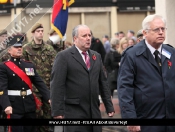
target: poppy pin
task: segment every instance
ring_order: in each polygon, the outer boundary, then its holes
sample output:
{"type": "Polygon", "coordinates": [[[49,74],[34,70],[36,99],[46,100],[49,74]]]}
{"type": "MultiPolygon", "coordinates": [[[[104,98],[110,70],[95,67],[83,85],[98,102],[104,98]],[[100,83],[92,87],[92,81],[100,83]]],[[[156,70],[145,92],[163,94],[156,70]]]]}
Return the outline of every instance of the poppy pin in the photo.
{"type": "Polygon", "coordinates": [[[96,60],[96,56],[97,55],[93,54],[92,59],[95,60],[96,60]]]}

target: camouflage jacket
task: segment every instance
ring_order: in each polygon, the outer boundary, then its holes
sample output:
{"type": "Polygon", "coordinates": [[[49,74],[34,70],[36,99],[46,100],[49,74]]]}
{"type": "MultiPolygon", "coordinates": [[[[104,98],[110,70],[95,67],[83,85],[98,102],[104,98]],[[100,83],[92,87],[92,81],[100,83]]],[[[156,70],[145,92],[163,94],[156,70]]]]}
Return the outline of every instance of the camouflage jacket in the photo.
{"type": "Polygon", "coordinates": [[[30,61],[35,64],[36,70],[39,75],[43,80],[48,87],[50,88],[50,78],[53,62],[55,58],[56,54],[56,53],[52,46],[48,45],[43,42],[43,44],[35,44],[34,40],[28,43],[23,46],[23,58],[28,61],[30,61]]]}

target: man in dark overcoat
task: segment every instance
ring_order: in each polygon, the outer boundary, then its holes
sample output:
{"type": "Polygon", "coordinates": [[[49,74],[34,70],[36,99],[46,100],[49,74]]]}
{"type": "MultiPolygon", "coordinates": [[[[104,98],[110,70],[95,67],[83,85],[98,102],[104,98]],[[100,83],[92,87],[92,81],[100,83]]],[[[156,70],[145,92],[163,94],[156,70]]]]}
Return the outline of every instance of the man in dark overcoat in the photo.
{"type": "Polygon", "coordinates": [[[102,42],[101,42],[99,38],[95,38],[93,35],[92,30],[91,33],[92,36],[90,49],[95,51],[99,53],[101,55],[102,61],[104,64],[104,60],[106,53],[105,49],[102,42]]]}
{"type": "MultiPolygon", "coordinates": [[[[148,16],[144,19],[142,23],[144,39],[136,45],[127,49],[122,56],[118,77],[118,87],[119,103],[121,111],[122,118],[143,119],[166,119],[175,118],[175,72],[174,73],[175,65],[175,49],[163,43],[165,39],[166,29],[166,22],[164,18],[159,15],[154,14],[148,16]]],[[[139,123],[138,126],[127,126],[128,130],[132,132],[136,132],[141,130],[141,132],[175,132],[175,126],[142,126],[141,127],[139,123]]]]}
{"type": "MultiPolygon", "coordinates": [[[[90,50],[91,40],[91,33],[89,28],[85,25],[79,25],[74,28],[72,33],[74,45],[70,48],[65,50],[58,53],[54,62],[51,75],[51,110],[52,116],[56,119],[63,119],[61,118],[70,119],[100,119],[101,117],[99,108],[100,104],[99,97],[100,92],[104,103],[108,116],[113,116],[114,112],[113,104],[112,103],[110,93],[108,86],[107,79],[104,71],[102,62],[100,54],[94,51],[90,50]]],[[[64,132],[101,132],[102,130],[101,126],[64,126],[64,132]]]]}

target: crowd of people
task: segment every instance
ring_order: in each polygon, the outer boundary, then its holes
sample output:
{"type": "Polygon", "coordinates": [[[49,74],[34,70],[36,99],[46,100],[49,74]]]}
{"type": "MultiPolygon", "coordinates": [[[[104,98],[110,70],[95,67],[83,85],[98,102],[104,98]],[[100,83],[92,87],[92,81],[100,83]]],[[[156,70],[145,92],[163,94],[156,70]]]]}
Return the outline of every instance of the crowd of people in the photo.
{"type": "Polygon", "coordinates": [[[124,50],[126,50],[128,47],[136,45],[136,44],[142,40],[143,40],[143,36],[142,29],[140,29],[137,33],[135,38],[135,32],[132,30],[128,30],[127,34],[125,35],[126,34],[122,31],[120,31],[114,34],[115,36],[110,39],[108,35],[104,35],[101,42],[99,38],[92,37],[91,45],[90,49],[97,51],[101,55],[104,66],[108,75],[108,79],[109,87],[111,92],[111,96],[113,96],[114,90],[116,90],[117,82],[118,71],[122,54],[124,50]]]}
{"type": "MultiPolygon", "coordinates": [[[[155,14],[146,16],[142,23],[142,29],[138,31],[135,38],[135,31],[129,30],[126,35],[123,31],[115,32],[115,37],[110,39],[108,35],[103,36],[102,41],[94,36],[91,29],[86,25],[78,25],[73,28],[72,35],[73,45],[67,42],[67,47],[58,37],[58,35],[52,28],[49,32],[49,38],[46,43],[43,39],[44,28],[41,23],[37,23],[31,28],[32,41],[22,45],[24,38],[14,37],[15,41],[8,44],[4,42],[8,38],[6,29],[0,32],[0,51],[1,49],[0,57],[1,61],[0,66],[0,103],[2,114],[2,118],[21,119],[35,119],[33,118],[43,119],[100,119],[101,115],[99,107],[100,105],[99,94],[103,102],[108,116],[112,118],[115,112],[112,101],[113,92],[117,89],[121,114],[122,118],[129,119],[167,119],[175,117],[174,109],[175,93],[175,81],[172,79],[175,78],[175,50],[171,45],[163,44],[166,34],[166,20],[160,15],[155,14]]],[[[128,130],[132,132],[175,132],[175,126],[139,126],[127,126],[128,130]]],[[[58,132],[57,127],[45,126],[10,126],[13,132],[58,132]]],[[[62,131],[67,132],[102,132],[102,126],[88,126],[64,126],[62,131]]],[[[5,130],[9,129],[8,125],[5,130]]]]}

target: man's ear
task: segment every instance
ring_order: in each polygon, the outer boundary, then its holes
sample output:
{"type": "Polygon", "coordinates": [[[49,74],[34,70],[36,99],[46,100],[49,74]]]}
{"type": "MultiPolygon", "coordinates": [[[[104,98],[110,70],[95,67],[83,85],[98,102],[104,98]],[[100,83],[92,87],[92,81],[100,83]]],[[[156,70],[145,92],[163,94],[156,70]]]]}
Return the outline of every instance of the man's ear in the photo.
{"type": "Polygon", "coordinates": [[[73,39],[74,42],[76,40],[76,36],[74,36],[73,39]]]}
{"type": "Polygon", "coordinates": [[[143,34],[144,39],[147,35],[148,33],[148,30],[144,30],[143,31],[142,30],[143,34]]]}

